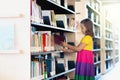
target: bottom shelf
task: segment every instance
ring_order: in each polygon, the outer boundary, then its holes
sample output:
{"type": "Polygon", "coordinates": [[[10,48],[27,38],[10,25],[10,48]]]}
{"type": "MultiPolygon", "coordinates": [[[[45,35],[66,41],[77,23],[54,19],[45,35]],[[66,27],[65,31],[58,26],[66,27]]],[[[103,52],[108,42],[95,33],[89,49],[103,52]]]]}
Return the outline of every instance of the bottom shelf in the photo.
{"type": "MultiPolygon", "coordinates": [[[[74,67],[73,69],[69,70],[66,71],[59,74],[53,75],[50,77],[45,80],[51,80],[52,79],[60,76],[71,72],[76,70],[75,69],[74,67]]],[[[42,75],[38,76],[30,79],[33,80],[40,80],[44,79],[44,75],[42,75]]],[[[53,71],[53,73],[54,73],[54,72],[53,71]]]]}
{"type": "Polygon", "coordinates": [[[42,75],[38,76],[30,79],[33,80],[40,80],[44,79],[44,75],[42,75]]]}
{"type": "Polygon", "coordinates": [[[111,68],[106,69],[106,73],[113,69],[113,67],[109,67],[111,68]]]}
{"type": "Polygon", "coordinates": [[[46,79],[47,80],[54,79],[52,78],[58,77],[64,74],[71,73],[69,72],[75,71],[75,68],[72,69],[64,72],[63,72],[59,74],[57,74],[53,76],[46,79]]]}
{"type": "Polygon", "coordinates": [[[101,76],[103,74],[100,73],[95,76],[95,80],[98,80],[101,76]]]}

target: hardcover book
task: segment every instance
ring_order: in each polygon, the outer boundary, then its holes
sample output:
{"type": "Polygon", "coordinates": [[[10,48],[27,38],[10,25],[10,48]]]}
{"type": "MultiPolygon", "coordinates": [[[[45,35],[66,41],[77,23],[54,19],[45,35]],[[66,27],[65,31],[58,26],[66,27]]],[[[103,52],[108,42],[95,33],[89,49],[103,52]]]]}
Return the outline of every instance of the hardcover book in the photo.
{"type": "Polygon", "coordinates": [[[65,41],[65,37],[63,36],[54,34],[54,40],[56,44],[62,44],[60,43],[65,41]]]}

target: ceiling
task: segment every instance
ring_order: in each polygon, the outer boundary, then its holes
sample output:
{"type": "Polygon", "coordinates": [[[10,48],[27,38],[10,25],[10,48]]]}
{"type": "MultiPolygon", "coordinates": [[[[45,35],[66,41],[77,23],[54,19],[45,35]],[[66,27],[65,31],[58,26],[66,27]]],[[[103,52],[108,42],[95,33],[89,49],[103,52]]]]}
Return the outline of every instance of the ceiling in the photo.
{"type": "Polygon", "coordinates": [[[106,5],[107,4],[115,4],[120,3],[120,0],[99,0],[103,2],[102,3],[106,5]]]}

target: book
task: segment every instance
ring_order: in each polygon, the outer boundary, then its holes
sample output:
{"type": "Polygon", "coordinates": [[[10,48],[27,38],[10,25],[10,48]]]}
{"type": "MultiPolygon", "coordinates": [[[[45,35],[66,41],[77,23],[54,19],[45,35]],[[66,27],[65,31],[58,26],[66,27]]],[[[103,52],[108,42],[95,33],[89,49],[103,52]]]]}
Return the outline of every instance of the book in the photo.
{"type": "Polygon", "coordinates": [[[46,61],[45,59],[46,65],[47,76],[50,77],[51,76],[50,72],[52,72],[52,66],[53,68],[52,62],[52,58],[51,54],[48,54],[47,57],[46,61]]]}
{"type": "Polygon", "coordinates": [[[51,20],[52,22],[51,15],[51,10],[42,10],[42,15],[44,24],[51,25],[51,20]]]}
{"type": "Polygon", "coordinates": [[[31,4],[32,4],[31,8],[32,6],[31,14],[32,22],[42,23],[43,22],[42,17],[41,13],[42,15],[41,6],[36,3],[36,0],[32,0],[31,4]]]}
{"type": "Polygon", "coordinates": [[[60,35],[54,34],[54,42],[57,44],[62,44],[60,43],[65,41],[65,37],[60,35]]]}
{"type": "Polygon", "coordinates": [[[67,15],[67,21],[68,29],[75,30],[77,25],[77,24],[75,20],[75,16],[70,14],[71,15],[67,15]]]}
{"type": "Polygon", "coordinates": [[[42,10],[42,15],[44,24],[55,26],[56,26],[56,19],[55,15],[54,10],[42,10]]]}
{"type": "Polygon", "coordinates": [[[67,7],[67,0],[60,0],[60,5],[65,7],[66,9],[67,7]]]}
{"type": "Polygon", "coordinates": [[[69,44],[73,46],[75,46],[75,43],[73,42],[66,42],[69,44]]]}
{"type": "Polygon", "coordinates": [[[62,28],[64,28],[67,29],[68,28],[68,25],[67,25],[67,16],[65,14],[56,14],[56,24],[57,24],[57,27],[61,27],[62,24],[62,28]],[[63,27],[64,24],[64,27],[63,27]],[[60,25],[60,26],[59,25],[60,25]]]}
{"type": "Polygon", "coordinates": [[[75,11],[75,9],[73,5],[68,5],[68,9],[73,10],[71,11],[75,11]]]}
{"type": "Polygon", "coordinates": [[[54,40],[52,35],[51,37],[51,31],[34,31],[32,35],[32,44],[31,51],[34,52],[39,52],[52,51],[54,50],[54,40]]]}
{"type": "Polygon", "coordinates": [[[65,68],[63,63],[57,63],[56,66],[56,74],[58,74],[64,72],[65,72],[65,68]]]}
{"type": "Polygon", "coordinates": [[[42,46],[43,52],[50,51],[51,49],[50,50],[51,46],[51,31],[39,31],[39,32],[42,36],[42,46]]]}
{"type": "Polygon", "coordinates": [[[42,64],[37,60],[39,59],[32,59],[31,64],[31,77],[35,77],[41,75],[41,71],[42,71],[40,64],[42,64]]]}
{"type": "Polygon", "coordinates": [[[75,62],[73,60],[69,60],[68,63],[68,70],[75,68],[75,62]]]}
{"type": "Polygon", "coordinates": [[[64,28],[65,28],[64,23],[62,20],[58,20],[60,21],[56,21],[57,27],[64,28]]]}
{"type": "Polygon", "coordinates": [[[50,21],[49,16],[43,16],[43,20],[44,24],[51,25],[50,21]]]}

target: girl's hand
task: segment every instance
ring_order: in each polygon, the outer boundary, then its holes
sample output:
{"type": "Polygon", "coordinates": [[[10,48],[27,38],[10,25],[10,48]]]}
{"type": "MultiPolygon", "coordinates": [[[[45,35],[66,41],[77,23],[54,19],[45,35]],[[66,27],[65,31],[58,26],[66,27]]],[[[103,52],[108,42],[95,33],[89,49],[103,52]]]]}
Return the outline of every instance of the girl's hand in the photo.
{"type": "Polygon", "coordinates": [[[63,42],[61,42],[61,44],[62,46],[67,47],[67,43],[63,42]]]}
{"type": "Polygon", "coordinates": [[[64,48],[61,49],[63,50],[61,51],[66,52],[66,49],[64,48]]]}

